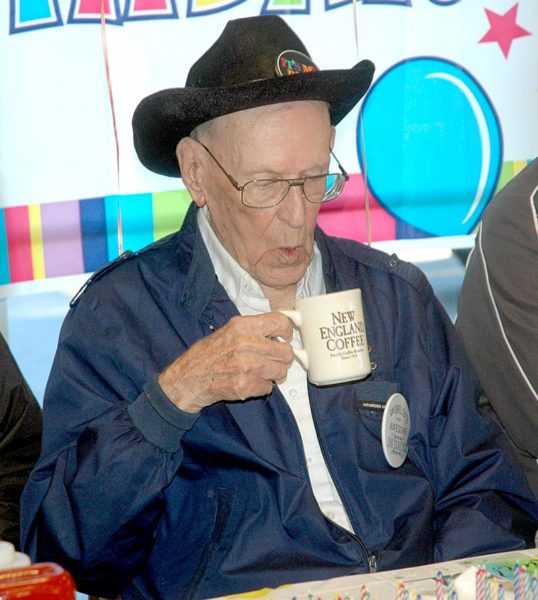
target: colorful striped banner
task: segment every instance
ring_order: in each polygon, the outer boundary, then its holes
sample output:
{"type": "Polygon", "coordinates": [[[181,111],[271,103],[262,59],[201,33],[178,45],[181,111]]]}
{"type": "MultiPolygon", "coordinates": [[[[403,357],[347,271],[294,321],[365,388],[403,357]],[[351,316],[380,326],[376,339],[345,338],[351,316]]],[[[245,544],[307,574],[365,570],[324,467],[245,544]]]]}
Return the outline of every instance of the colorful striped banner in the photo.
{"type": "MultiPolygon", "coordinates": [[[[177,230],[181,225],[191,200],[187,190],[110,196],[52,203],[0,208],[0,285],[50,277],[90,273],[118,256],[118,215],[121,210],[123,249],[135,251],[177,230]]],[[[350,178],[341,196],[333,202],[322,206],[318,221],[327,234],[363,241],[367,240],[367,220],[365,208],[364,182],[361,174],[353,174],[350,178]]],[[[378,241],[427,237],[425,233],[390,215],[370,193],[369,198],[371,240],[378,241]]],[[[498,191],[526,165],[529,161],[505,161],[497,185],[498,191]]]]}
{"type": "Polygon", "coordinates": [[[58,203],[42,204],[41,209],[42,230],[43,238],[43,250],[47,277],[70,275],[84,272],[80,222],[79,201],[69,201],[58,203]]]}
{"type": "Polygon", "coordinates": [[[28,206],[28,211],[30,235],[31,252],[34,278],[37,279],[45,278],[45,267],[43,247],[43,239],[41,213],[40,205],[35,204],[28,206]]]}
{"type": "Polygon", "coordinates": [[[80,212],[82,245],[82,249],[85,272],[93,272],[108,261],[108,257],[106,223],[104,203],[104,198],[102,198],[80,200],[80,212]]]}
{"type": "Polygon", "coordinates": [[[501,189],[527,165],[531,161],[516,160],[518,161],[507,161],[503,162],[503,163],[497,184],[496,191],[497,192],[501,189]]]}
{"type": "Polygon", "coordinates": [[[187,211],[190,201],[190,196],[179,197],[177,192],[161,192],[153,194],[153,235],[154,239],[159,239],[174,232],[181,226],[187,211]]]}
{"type": "Polygon", "coordinates": [[[153,232],[154,228],[153,223],[153,201],[152,194],[137,194],[139,195],[121,196],[121,212],[124,235],[124,247],[127,249],[139,249],[151,244],[154,240],[153,232]]]}
{"type": "Polygon", "coordinates": [[[0,284],[4,283],[8,283],[10,280],[10,274],[8,254],[8,247],[7,236],[4,211],[0,209],[0,284]]]}
{"type": "Polygon", "coordinates": [[[10,278],[10,282],[16,282],[34,279],[34,274],[32,261],[29,219],[29,213],[27,205],[4,208],[5,225],[8,250],[8,259],[10,278]]]}
{"type": "Polygon", "coordinates": [[[103,197],[61,202],[10,207],[0,209],[0,285],[37,279],[93,272],[118,255],[118,204],[120,202],[124,248],[135,251],[176,230],[180,227],[190,202],[190,196],[186,190],[150,194],[114,195],[103,197]]]}

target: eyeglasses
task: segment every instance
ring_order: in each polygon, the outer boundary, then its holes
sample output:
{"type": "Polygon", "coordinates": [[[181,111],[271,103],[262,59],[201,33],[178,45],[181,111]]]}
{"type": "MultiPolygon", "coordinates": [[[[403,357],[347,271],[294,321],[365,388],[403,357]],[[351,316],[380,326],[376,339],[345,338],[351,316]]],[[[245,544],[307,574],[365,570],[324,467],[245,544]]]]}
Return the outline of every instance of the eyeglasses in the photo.
{"type": "Polygon", "coordinates": [[[336,161],[341,173],[331,173],[293,179],[256,179],[248,181],[242,186],[228,173],[209,149],[202,143],[198,142],[208,153],[236,190],[241,192],[241,201],[245,206],[253,208],[268,208],[276,206],[284,200],[292,186],[301,186],[304,197],[310,202],[317,204],[327,202],[336,198],[340,195],[349,176],[332,151],[330,153],[336,161]]]}

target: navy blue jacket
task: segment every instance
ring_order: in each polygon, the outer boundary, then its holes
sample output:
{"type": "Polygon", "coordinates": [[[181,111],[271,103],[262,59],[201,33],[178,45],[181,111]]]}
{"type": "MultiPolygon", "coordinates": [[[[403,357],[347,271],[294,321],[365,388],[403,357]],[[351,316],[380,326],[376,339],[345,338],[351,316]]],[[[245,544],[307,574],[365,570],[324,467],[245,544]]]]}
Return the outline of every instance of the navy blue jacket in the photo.
{"type": "Polygon", "coordinates": [[[538,508],[511,456],[500,450],[507,442],[493,423],[482,418],[477,411],[477,383],[450,322],[422,273],[411,265],[355,242],[330,238],[317,230],[327,291],[361,287],[372,360],[377,367],[364,381],[323,388],[309,386],[310,403],[324,457],[357,535],[353,535],[324,518],[313,495],[297,424],[278,388],[269,396],[235,403],[216,403],[195,416],[184,413],[169,402],[156,382],[156,375],[194,342],[226,323],[237,311],[217,279],[196,225],[196,211],[192,206],[181,231],[121,260],[96,276],[66,317],[45,397],[43,452],[23,495],[23,547],[36,561],[53,560],[65,566],[75,577],[81,590],[109,596],[121,592],[123,600],[150,598],[191,600],[293,582],[367,572],[375,561],[380,570],[532,545],[538,508]],[[364,407],[382,403],[399,390],[409,403],[411,422],[408,458],[400,468],[390,468],[383,454],[380,438],[382,411],[364,407]]]}

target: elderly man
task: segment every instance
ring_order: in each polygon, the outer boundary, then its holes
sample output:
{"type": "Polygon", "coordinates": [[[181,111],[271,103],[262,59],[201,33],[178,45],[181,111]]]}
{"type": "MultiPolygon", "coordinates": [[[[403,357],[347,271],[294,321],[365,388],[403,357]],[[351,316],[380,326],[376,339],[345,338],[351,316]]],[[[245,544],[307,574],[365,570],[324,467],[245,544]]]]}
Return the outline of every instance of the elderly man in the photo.
{"type": "Polygon", "coordinates": [[[133,119],[135,145],[142,163],[158,173],[181,176],[194,201],[180,231],[135,254],[128,254],[96,275],[66,317],[45,400],[45,430],[42,457],[25,492],[24,546],[36,560],[56,560],[71,571],[83,591],[124,598],[203,598],[281,584],[416,564],[491,551],[521,548],[532,542],[538,509],[511,458],[504,453],[505,440],[493,423],[482,420],[475,407],[476,382],[451,325],[422,274],[412,266],[351,241],[329,238],[315,225],[320,203],[338,196],[347,177],[341,166],[331,167],[334,127],[365,93],[373,75],[373,65],[367,60],[346,71],[318,71],[300,40],[279,17],[267,16],[230,21],[215,44],[192,66],[185,88],[160,91],[140,102],[133,119]],[[279,310],[293,307],[296,298],[361,287],[373,373],[362,381],[324,387],[310,384],[300,364],[293,360],[291,323],[279,310]],[[411,421],[405,461],[397,469],[389,464],[380,438],[385,403],[398,391],[407,399],[411,421]]]}

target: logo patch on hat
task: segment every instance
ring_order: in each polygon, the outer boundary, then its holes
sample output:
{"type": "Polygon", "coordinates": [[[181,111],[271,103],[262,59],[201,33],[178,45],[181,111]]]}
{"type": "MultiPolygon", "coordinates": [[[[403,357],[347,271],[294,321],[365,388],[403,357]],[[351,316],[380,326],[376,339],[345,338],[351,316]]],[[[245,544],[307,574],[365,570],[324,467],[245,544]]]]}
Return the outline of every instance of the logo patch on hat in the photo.
{"type": "Polygon", "coordinates": [[[310,72],[319,71],[319,69],[307,55],[298,51],[290,50],[286,50],[281,52],[276,60],[275,69],[276,74],[280,76],[286,76],[310,72]]]}

